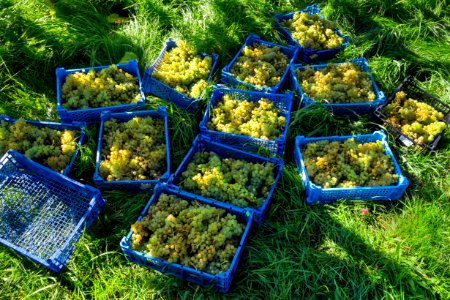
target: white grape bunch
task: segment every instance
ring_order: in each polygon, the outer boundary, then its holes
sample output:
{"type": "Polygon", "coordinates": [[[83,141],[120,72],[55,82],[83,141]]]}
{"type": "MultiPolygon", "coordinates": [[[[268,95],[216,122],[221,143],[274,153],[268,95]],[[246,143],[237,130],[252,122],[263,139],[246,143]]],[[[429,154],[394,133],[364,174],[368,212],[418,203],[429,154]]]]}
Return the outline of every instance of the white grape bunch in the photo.
{"type": "Polygon", "coordinates": [[[313,14],[311,15],[305,12],[295,12],[293,18],[283,21],[282,24],[287,27],[294,39],[303,47],[317,50],[337,48],[343,44],[344,39],[337,34],[334,29],[336,26],[335,22],[320,18],[320,14],[313,14]]]}
{"type": "Polygon", "coordinates": [[[108,181],[123,180],[142,180],[157,179],[164,173],[166,166],[166,147],[164,129],[164,121],[158,118],[144,117],[135,117],[127,122],[119,123],[116,119],[112,119],[104,123],[104,131],[102,139],[102,159],[99,170],[101,176],[108,181]]]}
{"type": "Polygon", "coordinates": [[[152,77],[168,85],[181,93],[193,98],[198,98],[206,87],[208,78],[212,68],[212,58],[208,56],[203,57],[196,52],[193,48],[187,45],[185,41],[177,41],[177,46],[166,52],[162,60],[156,68],[152,75],[152,77]]]}
{"type": "Polygon", "coordinates": [[[86,74],[85,70],[68,75],[62,87],[62,95],[63,101],[62,106],[68,109],[81,109],[94,108],[135,103],[143,97],[140,92],[137,78],[114,65],[107,67],[98,72],[91,68],[86,74]]]}
{"type": "Polygon", "coordinates": [[[164,259],[171,263],[176,263],[213,274],[224,273],[230,266],[245,228],[244,224],[240,223],[235,216],[228,213],[224,210],[196,202],[190,202],[172,195],[163,194],[159,196],[157,203],[150,206],[148,214],[131,226],[132,233],[132,249],[143,252],[153,257],[164,259]]]}
{"type": "Polygon", "coordinates": [[[400,91],[396,93],[394,100],[383,108],[383,112],[387,115],[387,121],[400,131],[420,145],[426,143],[432,143],[439,134],[443,132],[447,125],[442,120],[445,115],[428,104],[411,98],[408,98],[406,92],[400,91]]]}

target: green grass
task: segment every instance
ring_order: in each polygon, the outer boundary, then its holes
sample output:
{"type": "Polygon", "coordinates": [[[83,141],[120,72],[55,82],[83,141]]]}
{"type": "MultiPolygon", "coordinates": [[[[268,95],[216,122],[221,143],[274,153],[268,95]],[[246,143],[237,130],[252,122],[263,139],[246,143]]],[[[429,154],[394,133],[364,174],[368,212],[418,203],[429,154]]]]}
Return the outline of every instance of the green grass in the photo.
{"type": "MultiPolygon", "coordinates": [[[[332,205],[306,206],[302,185],[293,160],[293,142],[296,135],[316,136],[342,134],[366,133],[381,129],[371,117],[352,118],[337,118],[317,106],[293,112],[285,158],[286,166],[276,191],[267,220],[251,236],[228,297],[250,299],[367,299],[450,299],[450,135],[448,129],[437,151],[429,153],[399,146],[390,138],[393,151],[411,184],[401,200],[392,203],[366,202],[338,202],[332,205]],[[361,208],[369,209],[369,215],[361,215],[361,208]]],[[[229,0],[186,1],[168,0],[35,0],[0,0],[0,114],[29,119],[59,120],[55,105],[55,67],[73,68],[116,63],[129,51],[138,57],[141,73],[155,59],[167,37],[184,38],[199,50],[220,55],[219,68],[213,78],[213,82],[220,82],[220,69],[231,60],[249,33],[253,32],[270,41],[283,43],[270,16],[278,12],[288,12],[305,7],[309,1],[229,0]],[[114,12],[126,21],[122,24],[110,23],[107,17],[114,12]]],[[[0,247],[0,287],[2,299],[108,299],[112,298],[183,299],[199,299],[222,298],[220,294],[128,262],[120,251],[119,243],[150,197],[148,193],[135,194],[113,191],[103,193],[108,205],[93,226],[84,234],[67,266],[61,274],[55,274],[23,258],[5,247],[0,247]]],[[[379,87],[388,97],[406,74],[412,73],[422,82],[422,86],[450,104],[450,6],[447,0],[426,1],[422,0],[387,1],[375,0],[318,1],[325,15],[337,22],[344,33],[350,36],[352,43],[335,61],[349,60],[355,57],[366,57],[379,87]]],[[[198,124],[210,93],[210,87],[197,112],[192,115],[160,99],[148,97],[149,108],[168,104],[173,170],[178,166],[198,131],[198,124]]],[[[97,136],[97,126],[91,125],[88,130],[89,142],[83,148],[74,173],[77,179],[92,184],[97,136]]]]}

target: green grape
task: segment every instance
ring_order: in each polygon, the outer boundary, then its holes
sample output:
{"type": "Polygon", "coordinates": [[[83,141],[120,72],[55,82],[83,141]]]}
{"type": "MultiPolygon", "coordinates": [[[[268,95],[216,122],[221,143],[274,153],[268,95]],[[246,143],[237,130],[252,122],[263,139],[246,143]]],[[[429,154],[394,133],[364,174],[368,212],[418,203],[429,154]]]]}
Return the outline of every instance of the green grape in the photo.
{"type": "Polygon", "coordinates": [[[173,48],[166,53],[158,66],[152,76],[156,79],[168,85],[181,93],[193,98],[198,98],[206,87],[206,81],[212,69],[212,58],[209,56],[202,57],[192,48],[187,45],[185,41],[177,41],[177,47],[173,48]]]}
{"type": "Polygon", "coordinates": [[[313,183],[324,188],[366,186],[385,186],[397,184],[398,179],[398,175],[394,174],[394,165],[392,160],[389,155],[385,154],[383,145],[380,141],[364,143],[356,143],[353,137],[343,142],[330,142],[326,140],[317,142],[309,143],[302,149],[302,154],[307,172],[308,176],[313,183]]]}
{"type": "Polygon", "coordinates": [[[274,163],[252,163],[242,160],[227,158],[221,159],[216,153],[198,152],[194,156],[194,160],[188,164],[186,171],[183,172],[181,186],[191,192],[222,201],[227,202],[240,207],[260,207],[264,202],[275,179],[273,170],[274,168],[274,163]]]}
{"type": "Polygon", "coordinates": [[[337,26],[334,22],[320,18],[320,14],[313,14],[311,15],[305,12],[295,12],[293,18],[283,21],[282,24],[287,27],[296,41],[302,46],[306,48],[321,50],[322,49],[331,49],[336,48],[342,45],[344,39],[337,34],[333,29],[337,26]]]}
{"type": "Polygon", "coordinates": [[[62,95],[63,101],[62,106],[68,109],[81,109],[94,108],[134,103],[141,99],[141,94],[139,90],[138,79],[130,74],[120,69],[116,65],[112,65],[96,73],[93,68],[86,73],[85,70],[68,75],[62,87],[62,95]]]}
{"type": "Polygon", "coordinates": [[[387,115],[387,122],[392,125],[417,143],[420,144],[432,143],[439,134],[442,133],[447,126],[446,123],[441,121],[444,117],[443,113],[438,111],[428,104],[414,99],[408,98],[406,92],[400,91],[396,93],[394,100],[383,108],[383,112],[387,115]]]}
{"type": "Polygon", "coordinates": [[[135,117],[128,122],[120,123],[114,118],[104,123],[104,132],[102,140],[102,160],[100,164],[100,175],[108,181],[121,180],[145,180],[158,178],[164,173],[166,166],[166,149],[164,124],[163,120],[149,117],[135,117]]]}
{"type": "Polygon", "coordinates": [[[251,46],[245,46],[241,54],[233,65],[230,71],[237,79],[244,81],[259,87],[268,86],[273,86],[279,83],[289,64],[289,58],[281,51],[279,47],[270,47],[256,43],[251,46]]]}
{"type": "Polygon", "coordinates": [[[213,274],[218,274],[226,271],[230,266],[246,226],[236,220],[236,216],[229,214],[225,210],[194,202],[190,203],[173,195],[169,195],[162,193],[155,205],[151,205],[147,215],[131,226],[132,233],[132,245],[133,249],[144,252],[152,256],[167,260],[172,263],[177,263],[213,274]]]}
{"type": "Polygon", "coordinates": [[[0,131],[0,156],[10,149],[12,149],[24,154],[25,156],[58,172],[62,172],[70,162],[77,146],[79,137],[75,131],[67,130],[61,131],[44,127],[40,128],[26,123],[22,118],[11,124],[1,120],[0,131]]]}
{"type": "Polygon", "coordinates": [[[207,125],[209,129],[230,133],[241,134],[267,140],[274,140],[280,136],[285,126],[286,121],[285,117],[280,116],[281,110],[275,107],[273,103],[266,98],[262,98],[256,102],[244,100],[244,101],[234,99],[229,95],[224,95],[223,97],[212,110],[211,119],[207,125]]]}
{"type": "Polygon", "coordinates": [[[374,100],[376,96],[373,90],[372,83],[368,73],[361,70],[359,66],[349,63],[343,64],[329,64],[324,68],[316,71],[309,67],[305,67],[304,71],[296,70],[296,75],[299,83],[303,91],[312,99],[322,103],[346,103],[369,102],[374,100]]]}

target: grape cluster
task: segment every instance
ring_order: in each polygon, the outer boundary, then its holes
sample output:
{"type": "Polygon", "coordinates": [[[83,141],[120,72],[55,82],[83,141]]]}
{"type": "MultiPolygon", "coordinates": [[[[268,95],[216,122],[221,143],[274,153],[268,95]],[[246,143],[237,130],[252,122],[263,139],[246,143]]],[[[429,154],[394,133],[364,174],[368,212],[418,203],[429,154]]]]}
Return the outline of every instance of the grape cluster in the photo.
{"type": "Polygon", "coordinates": [[[150,206],[148,214],[131,226],[132,233],[132,245],[133,249],[144,252],[151,256],[163,259],[173,263],[177,263],[213,274],[225,272],[230,266],[246,226],[236,220],[236,216],[229,214],[225,210],[194,202],[190,203],[173,195],[169,195],[162,193],[159,198],[157,203],[150,206]]]}
{"type": "Polygon", "coordinates": [[[10,149],[12,149],[24,154],[25,156],[58,172],[63,171],[70,162],[77,146],[79,136],[75,131],[67,130],[61,131],[44,127],[40,128],[26,123],[22,118],[11,124],[1,120],[0,129],[0,156],[10,149]]]}
{"type": "Polygon", "coordinates": [[[313,14],[311,15],[305,12],[295,12],[293,18],[283,21],[282,24],[287,27],[296,41],[302,46],[306,48],[321,50],[319,49],[332,49],[341,46],[344,40],[333,30],[336,26],[335,22],[320,18],[320,14],[313,14]]]}
{"type": "Polygon", "coordinates": [[[252,163],[242,160],[227,158],[221,159],[216,153],[198,152],[194,155],[194,160],[188,165],[186,170],[182,175],[182,179],[181,186],[191,192],[222,201],[227,202],[240,207],[251,207],[256,208],[262,205],[267,197],[271,187],[275,180],[273,171],[274,167],[274,163],[252,163]]]}
{"type": "Polygon", "coordinates": [[[443,113],[439,112],[431,106],[423,102],[409,98],[405,92],[399,91],[392,102],[384,107],[383,110],[387,117],[387,121],[407,136],[419,144],[430,143],[446,128],[446,123],[441,121],[444,117],[443,113]]]}
{"type": "Polygon", "coordinates": [[[162,119],[147,117],[135,117],[128,122],[120,123],[114,118],[104,123],[104,132],[102,140],[102,160],[100,164],[100,175],[108,181],[121,180],[141,180],[154,179],[160,177],[166,169],[166,149],[164,123],[162,119]]]}
{"type": "Polygon", "coordinates": [[[281,51],[279,47],[270,47],[260,44],[255,44],[252,46],[245,46],[242,52],[242,55],[237,58],[230,71],[236,78],[259,87],[276,85],[281,79],[287,68],[289,63],[289,58],[283,53],[281,51]]]}
{"type": "Polygon", "coordinates": [[[373,90],[372,83],[368,73],[361,70],[359,66],[349,63],[343,64],[329,64],[324,69],[318,70],[314,70],[309,67],[305,67],[304,71],[296,70],[296,76],[303,90],[310,98],[323,103],[346,103],[369,102],[374,100],[376,96],[373,90]]]}
{"type": "Polygon", "coordinates": [[[332,142],[325,140],[307,144],[302,153],[308,176],[313,183],[324,188],[364,186],[385,186],[397,184],[398,179],[398,175],[394,174],[394,165],[392,160],[389,155],[385,154],[383,145],[380,141],[364,143],[356,143],[353,137],[343,142],[336,141],[332,142]]]}
{"type": "Polygon", "coordinates": [[[212,59],[209,55],[203,58],[192,48],[187,45],[184,41],[177,41],[177,47],[173,48],[166,53],[154,72],[152,76],[156,79],[168,85],[181,93],[193,98],[198,98],[207,85],[206,81],[212,69],[212,59]]]}
{"type": "Polygon", "coordinates": [[[229,95],[224,95],[223,97],[211,111],[211,119],[208,123],[208,129],[230,133],[241,134],[257,138],[268,140],[273,140],[279,137],[285,126],[286,118],[280,115],[280,110],[270,101],[266,98],[262,98],[256,102],[245,100],[241,101],[233,98],[229,95]]]}
{"type": "Polygon", "coordinates": [[[82,109],[104,107],[125,104],[136,103],[141,97],[137,78],[126,72],[120,69],[115,65],[111,65],[110,67],[103,69],[97,74],[93,68],[86,73],[85,70],[68,75],[62,88],[63,106],[67,109],[82,109]]]}

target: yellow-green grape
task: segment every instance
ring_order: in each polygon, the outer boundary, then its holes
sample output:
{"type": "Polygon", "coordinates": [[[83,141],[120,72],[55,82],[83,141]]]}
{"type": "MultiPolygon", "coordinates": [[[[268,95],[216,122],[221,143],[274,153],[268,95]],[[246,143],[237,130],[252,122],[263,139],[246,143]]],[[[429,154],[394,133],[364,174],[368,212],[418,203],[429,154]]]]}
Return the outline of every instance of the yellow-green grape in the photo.
{"type": "Polygon", "coordinates": [[[236,216],[229,214],[225,210],[194,202],[190,203],[173,195],[163,194],[159,196],[157,203],[150,206],[148,214],[131,226],[132,233],[132,245],[133,249],[147,253],[151,256],[160,258],[173,263],[177,263],[213,274],[218,274],[226,271],[230,266],[242,235],[245,229],[245,225],[236,220],[236,216]]]}
{"type": "Polygon", "coordinates": [[[286,70],[289,63],[289,58],[283,53],[281,51],[279,47],[270,47],[256,43],[252,46],[245,46],[241,54],[233,65],[230,71],[237,79],[244,81],[259,87],[268,86],[273,86],[278,84],[286,70]]]}
{"type": "Polygon", "coordinates": [[[390,156],[385,153],[383,145],[380,141],[364,143],[356,143],[353,137],[343,142],[336,141],[332,142],[325,140],[307,144],[302,150],[303,157],[308,176],[313,183],[324,188],[364,186],[385,186],[397,184],[398,179],[398,175],[394,174],[394,165],[390,156]]]}
{"type": "Polygon", "coordinates": [[[110,67],[103,69],[97,74],[93,68],[86,73],[85,70],[68,75],[62,88],[62,95],[63,101],[62,106],[68,109],[82,109],[104,107],[125,104],[136,103],[141,97],[137,78],[126,72],[120,69],[115,65],[111,65],[110,67]]]}
{"type": "Polygon", "coordinates": [[[120,123],[114,118],[104,123],[104,134],[102,140],[102,160],[100,164],[100,175],[108,181],[123,180],[145,180],[158,178],[164,173],[166,166],[166,147],[163,120],[149,117],[135,117],[128,122],[120,123]]]}
{"type": "Polygon", "coordinates": [[[336,48],[342,45],[344,39],[337,34],[334,30],[336,26],[335,22],[334,22],[320,18],[320,14],[313,14],[311,15],[305,12],[300,12],[302,13],[295,12],[293,18],[283,21],[282,24],[288,28],[294,38],[300,45],[304,47],[318,50],[323,49],[331,49],[336,48]]]}
{"type": "Polygon", "coordinates": [[[428,104],[407,97],[407,93],[400,91],[395,95],[395,99],[389,104],[384,107],[383,110],[387,117],[387,121],[407,136],[419,144],[432,143],[439,134],[442,133],[446,126],[445,122],[440,121],[444,118],[443,113],[438,111],[428,104]]]}
{"type": "Polygon", "coordinates": [[[374,100],[376,96],[373,90],[372,83],[368,73],[361,70],[359,66],[349,63],[343,64],[330,64],[323,69],[319,70],[314,70],[307,66],[304,71],[296,70],[296,75],[303,91],[312,99],[322,103],[346,103],[369,102],[374,100]]]}
{"type": "Polygon", "coordinates": [[[10,148],[24,154],[25,156],[58,172],[62,172],[70,162],[77,146],[79,135],[74,131],[67,130],[61,131],[44,127],[40,128],[26,123],[22,118],[11,124],[1,120],[0,131],[0,155],[4,155],[10,148]]]}
{"type": "Polygon", "coordinates": [[[212,110],[211,120],[207,125],[209,129],[230,133],[241,134],[257,138],[268,140],[274,140],[279,137],[282,131],[285,128],[286,118],[280,115],[281,110],[275,107],[273,103],[266,98],[262,98],[256,102],[234,99],[229,95],[224,95],[223,97],[212,110]]]}
{"type": "Polygon", "coordinates": [[[187,45],[185,41],[177,41],[177,47],[173,48],[166,53],[158,66],[152,76],[156,79],[168,85],[181,93],[193,98],[198,98],[206,87],[206,80],[211,72],[212,64],[212,58],[209,56],[201,57],[194,49],[187,45]]]}
{"type": "Polygon", "coordinates": [[[222,201],[227,202],[240,207],[260,207],[264,202],[275,179],[273,170],[274,168],[274,163],[252,163],[242,160],[229,158],[221,159],[216,153],[198,152],[194,156],[194,160],[188,164],[187,169],[182,174],[182,179],[181,186],[191,192],[200,194],[207,197],[222,201]]]}

